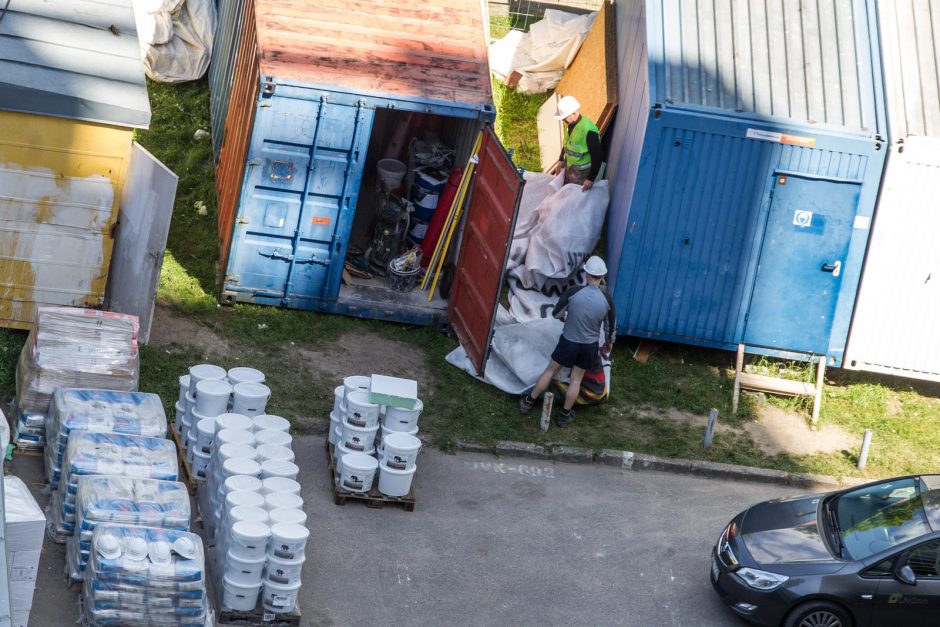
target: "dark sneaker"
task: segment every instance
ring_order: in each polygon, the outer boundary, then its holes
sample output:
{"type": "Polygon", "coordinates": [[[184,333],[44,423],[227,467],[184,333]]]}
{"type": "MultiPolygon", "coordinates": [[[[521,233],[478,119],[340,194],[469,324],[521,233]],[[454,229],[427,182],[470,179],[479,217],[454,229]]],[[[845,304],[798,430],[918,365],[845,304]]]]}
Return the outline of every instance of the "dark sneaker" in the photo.
{"type": "Polygon", "coordinates": [[[531,412],[537,402],[533,399],[527,394],[520,397],[519,404],[519,410],[521,414],[527,414],[531,412]]]}
{"type": "Polygon", "coordinates": [[[563,409],[557,417],[556,417],[554,421],[557,427],[561,428],[565,428],[575,420],[575,412],[572,410],[565,412],[563,409]]]}

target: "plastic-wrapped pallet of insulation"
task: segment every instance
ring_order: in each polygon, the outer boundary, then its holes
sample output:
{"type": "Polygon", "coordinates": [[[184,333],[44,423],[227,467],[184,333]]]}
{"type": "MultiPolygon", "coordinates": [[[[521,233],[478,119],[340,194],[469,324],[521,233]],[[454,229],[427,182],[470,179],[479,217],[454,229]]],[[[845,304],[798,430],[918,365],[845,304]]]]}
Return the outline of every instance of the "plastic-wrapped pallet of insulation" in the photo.
{"type": "Polygon", "coordinates": [[[78,477],[85,475],[108,475],[176,481],[178,477],[178,459],[174,443],[167,439],[82,431],[73,431],[69,436],[58,486],[52,496],[48,518],[50,538],[62,544],[75,529],[75,499],[78,477]]]}
{"type": "Polygon", "coordinates": [[[162,403],[158,395],[147,393],[89,389],[59,389],[53,394],[45,427],[46,433],[45,465],[47,481],[53,485],[58,482],[62,460],[66,447],[69,433],[74,430],[106,432],[152,437],[165,437],[167,432],[167,420],[162,403]]]}
{"type": "Polygon", "coordinates": [[[82,624],[88,626],[172,626],[201,627],[209,625],[205,580],[205,562],[202,542],[199,536],[188,532],[144,527],[103,524],[97,526],[92,537],[92,548],[85,574],[82,596],[82,624]]]}
{"type": "Polygon", "coordinates": [[[110,476],[93,475],[78,477],[75,499],[75,533],[67,539],[67,572],[73,584],[82,581],[89,554],[93,532],[98,524],[113,523],[188,531],[191,516],[190,499],[186,486],[180,482],[110,476]]]}
{"type": "Polygon", "coordinates": [[[133,391],[137,389],[139,373],[138,334],[139,324],[136,316],[73,307],[42,307],[37,310],[36,322],[21,352],[16,368],[16,399],[14,405],[14,438],[19,447],[38,449],[44,446],[44,418],[48,411],[52,393],[59,388],[88,388],[133,391]]]}

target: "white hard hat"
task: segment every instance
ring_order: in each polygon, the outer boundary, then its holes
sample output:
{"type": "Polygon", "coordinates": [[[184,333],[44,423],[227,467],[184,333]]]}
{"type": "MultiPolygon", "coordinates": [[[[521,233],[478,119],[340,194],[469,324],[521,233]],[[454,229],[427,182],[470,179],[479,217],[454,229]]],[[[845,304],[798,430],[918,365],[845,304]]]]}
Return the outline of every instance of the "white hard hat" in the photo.
{"type": "Polygon", "coordinates": [[[120,540],[109,532],[98,537],[95,543],[95,548],[102,557],[106,559],[114,559],[120,556],[122,552],[122,545],[120,540]]]}
{"type": "Polygon", "coordinates": [[[131,537],[126,544],[126,557],[131,560],[137,561],[144,560],[148,555],[148,544],[146,540],[140,537],[131,537]]]}
{"type": "Polygon", "coordinates": [[[152,563],[160,565],[165,565],[170,564],[172,560],[170,543],[162,540],[149,542],[148,551],[148,555],[152,563]]]}
{"type": "Polygon", "coordinates": [[[172,550],[185,559],[195,559],[196,555],[196,546],[193,540],[186,536],[181,536],[172,543],[172,550]]]}
{"type": "Polygon", "coordinates": [[[581,107],[579,102],[574,96],[564,96],[559,100],[555,117],[557,119],[563,119],[578,111],[581,107]]]}
{"type": "Polygon", "coordinates": [[[607,273],[607,268],[604,260],[597,256],[591,256],[583,266],[586,273],[592,276],[599,277],[605,276],[607,273]]]}

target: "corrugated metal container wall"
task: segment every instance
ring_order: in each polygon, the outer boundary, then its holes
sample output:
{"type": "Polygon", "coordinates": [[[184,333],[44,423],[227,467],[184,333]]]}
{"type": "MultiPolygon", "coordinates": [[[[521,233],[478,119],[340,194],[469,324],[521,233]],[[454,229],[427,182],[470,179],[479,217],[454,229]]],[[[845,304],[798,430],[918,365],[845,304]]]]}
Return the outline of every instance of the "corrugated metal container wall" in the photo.
{"type": "Polygon", "coordinates": [[[0,111],[0,282],[0,327],[30,328],[38,305],[68,305],[98,307],[103,304],[113,243],[112,228],[117,221],[120,192],[123,185],[132,138],[133,129],[111,127],[45,116],[0,111]]]}
{"type": "MultiPolygon", "coordinates": [[[[868,31],[870,5],[863,1],[817,3],[810,7],[795,0],[760,5],[742,0],[646,0],[646,32],[632,33],[632,23],[621,24],[618,38],[641,50],[644,36],[649,56],[648,75],[621,60],[621,84],[638,85],[621,100],[612,152],[612,200],[608,226],[608,255],[617,270],[611,275],[622,333],[730,349],[744,342],[752,352],[793,357],[825,353],[833,366],[841,362],[884,157],[881,137],[885,134],[879,63],[868,31]],[[648,85],[650,103],[639,96],[648,85]]],[[[622,14],[634,8],[627,0],[622,14]]]]}
{"type": "Polygon", "coordinates": [[[610,272],[608,279],[612,284],[616,283],[622,245],[625,235],[628,211],[620,209],[628,206],[635,187],[639,161],[643,145],[650,103],[649,96],[648,55],[647,50],[645,0],[617,0],[616,12],[617,20],[617,66],[620,104],[610,133],[609,168],[607,179],[611,181],[610,220],[607,226],[607,262],[610,272]]]}
{"type": "Polygon", "coordinates": [[[929,0],[882,0],[877,4],[891,145],[847,348],[846,367],[940,382],[940,326],[936,322],[936,313],[940,308],[940,251],[936,241],[940,228],[940,46],[940,3],[929,0]]]}
{"type": "Polygon", "coordinates": [[[230,45],[238,46],[234,55],[235,67],[226,118],[213,118],[213,133],[217,127],[222,129],[216,177],[221,264],[222,273],[226,265],[246,164],[246,158],[253,125],[259,88],[259,65],[260,53],[257,43],[256,26],[253,3],[249,0],[243,0],[241,17],[237,23],[241,25],[239,37],[233,38],[230,45]]]}
{"type": "Polygon", "coordinates": [[[224,138],[225,122],[229,108],[236,67],[239,36],[243,33],[242,24],[245,7],[245,0],[218,0],[218,19],[214,40],[215,51],[209,69],[210,99],[210,110],[212,125],[212,136],[214,156],[218,162],[220,148],[224,138]]]}

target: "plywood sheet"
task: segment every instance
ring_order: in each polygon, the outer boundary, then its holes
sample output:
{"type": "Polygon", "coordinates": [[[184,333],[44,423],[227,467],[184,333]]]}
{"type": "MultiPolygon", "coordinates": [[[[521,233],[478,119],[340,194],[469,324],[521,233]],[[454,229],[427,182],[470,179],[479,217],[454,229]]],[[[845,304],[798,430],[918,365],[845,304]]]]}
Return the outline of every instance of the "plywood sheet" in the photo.
{"type": "Polygon", "coordinates": [[[615,5],[608,1],[603,4],[592,26],[590,31],[573,63],[566,71],[555,92],[558,96],[572,95],[576,97],[582,105],[582,114],[593,120],[603,134],[605,130],[612,120],[618,99],[618,85],[616,55],[616,26],[615,5]]]}
{"type": "Polygon", "coordinates": [[[557,107],[558,98],[557,94],[552,94],[539,110],[537,120],[538,137],[540,149],[540,160],[542,171],[547,171],[557,162],[561,154],[564,139],[563,122],[555,118],[557,107]]]}

